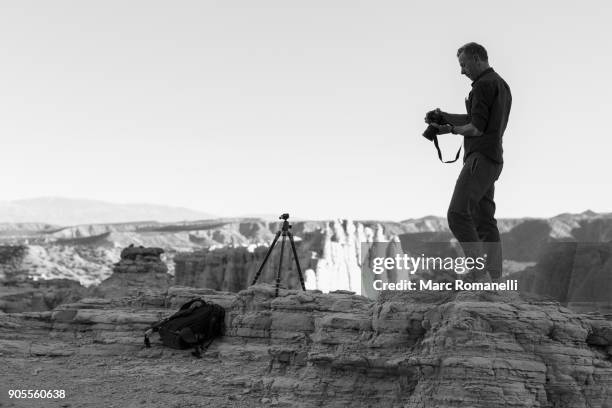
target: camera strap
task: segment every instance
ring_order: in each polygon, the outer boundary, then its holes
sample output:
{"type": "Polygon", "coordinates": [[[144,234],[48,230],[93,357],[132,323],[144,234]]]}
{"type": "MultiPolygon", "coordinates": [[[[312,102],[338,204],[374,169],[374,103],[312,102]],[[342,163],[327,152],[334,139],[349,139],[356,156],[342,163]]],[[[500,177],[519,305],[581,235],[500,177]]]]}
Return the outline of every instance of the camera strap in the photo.
{"type": "Polygon", "coordinates": [[[438,154],[439,160],[444,163],[453,163],[457,161],[460,155],[460,153],[462,148],[461,146],[457,152],[455,159],[450,161],[445,161],[442,159],[442,155],[441,151],[439,147],[437,136],[434,136],[433,139],[434,144],[438,154]]]}

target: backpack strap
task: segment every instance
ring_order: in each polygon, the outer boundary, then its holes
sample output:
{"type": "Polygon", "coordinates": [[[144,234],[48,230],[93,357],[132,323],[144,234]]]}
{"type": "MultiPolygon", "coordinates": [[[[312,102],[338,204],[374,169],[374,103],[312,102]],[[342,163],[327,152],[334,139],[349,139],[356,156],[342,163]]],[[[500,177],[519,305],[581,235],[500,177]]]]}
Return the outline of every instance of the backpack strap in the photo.
{"type": "Polygon", "coordinates": [[[210,339],[210,340],[205,346],[196,344],[194,347],[194,351],[192,353],[193,356],[197,358],[202,358],[202,352],[206,352],[207,348],[208,349],[215,339],[215,337],[214,337],[210,339]]]}
{"type": "Polygon", "coordinates": [[[146,348],[150,348],[151,346],[150,340],[149,337],[153,330],[154,329],[150,328],[146,330],[144,334],[144,343],[146,348]]]}
{"type": "Polygon", "coordinates": [[[442,158],[442,154],[439,145],[437,135],[433,137],[433,139],[434,145],[437,151],[439,159],[442,163],[453,163],[457,161],[460,155],[460,154],[462,147],[461,145],[459,149],[457,152],[455,159],[450,161],[444,161],[442,158]]]}
{"type": "Polygon", "coordinates": [[[208,303],[203,299],[199,298],[194,298],[180,307],[179,311],[185,310],[192,306],[193,303],[198,302],[198,301],[203,303],[204,305],[208,303]]]}
{"type": "Polygon", "coordinates": [[[149,335],[152,333],[159,331],[159,327],[170,320],[175,316],[173,315],[172,315],[153,324],[147,328],[145,332],[145,336],[149,335]]]}

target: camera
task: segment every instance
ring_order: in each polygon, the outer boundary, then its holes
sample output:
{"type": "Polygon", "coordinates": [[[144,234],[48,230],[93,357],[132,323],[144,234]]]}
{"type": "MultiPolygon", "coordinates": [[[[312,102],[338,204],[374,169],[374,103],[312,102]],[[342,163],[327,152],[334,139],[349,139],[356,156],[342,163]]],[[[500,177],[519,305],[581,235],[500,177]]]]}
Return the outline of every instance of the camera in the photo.
{"type": "MultiPolygon", "coordinates": [[[[439,125],[445,125],[450,124],[444,117],[439,109],[430,111],[426,113],[426,122],[432,122],[439,125]]],[[[438,129],[431,125],[429,125],[423,133],[423,135],[427,140],[433,141],[438,134],[438,129]]]]}
{"type": "Polygon", "coordinates": [[[282,214],[279,218],[279,219],[285,220],[288,220],[289,216],[289,214],[287,213],[282,214]]]}

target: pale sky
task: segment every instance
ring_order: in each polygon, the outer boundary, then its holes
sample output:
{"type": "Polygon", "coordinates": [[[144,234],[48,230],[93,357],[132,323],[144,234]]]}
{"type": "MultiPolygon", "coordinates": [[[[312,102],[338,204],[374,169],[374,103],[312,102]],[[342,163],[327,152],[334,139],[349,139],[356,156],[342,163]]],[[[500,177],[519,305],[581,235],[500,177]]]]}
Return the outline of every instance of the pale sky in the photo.
{"type": "MultiPolygon", "coordinates": [[[[563,212],[612,211],[612,184],[609,180],[612,130],[609,118],[612,93],[612,6],[607,1],[465,1],[461,2],[355,1],[95,1],[25,1],[0,3],[0,131],[3,143],[0,163],[1,201],[46,196],[85,198],[124,203],[142,202],[182,206],[224,216],[289,211],[295,218],[341,218],[398,220],[431,214],[445,215],[460,164],[444,165],[438,161],[433,145],[422,138],[424,112],[435,107],[464,114],[464,100],[470,89],[470,80],[460,74],[455,51],[465,42],[476,41],[487,47],[490,65],[511,85],[514,103],[504,139],[505,167],[496,186],[497,217],[550,216],[563,212]]],[[[443,146],[449,159],[461,142],[459,136],[445,136],[443,146]]]]}

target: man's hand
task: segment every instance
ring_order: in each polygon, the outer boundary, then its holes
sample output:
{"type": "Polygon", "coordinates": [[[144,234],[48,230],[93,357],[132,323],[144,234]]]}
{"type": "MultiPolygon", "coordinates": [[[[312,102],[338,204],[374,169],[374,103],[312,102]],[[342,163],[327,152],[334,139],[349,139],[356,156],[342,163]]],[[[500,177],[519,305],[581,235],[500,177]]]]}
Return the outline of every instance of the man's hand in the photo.
{"type": "Polygon", "coordinates": [[[425,123],[430,124],[432,124],[430,118],[435,115],[436,116],[441,114],[441,110],[439,108],[435,108],[437,109],[427,112],[424,121],[425,119],[425,123]]]}
{"type": "Polygon", "coordinates": [[[444,134],[451,133],[452,125],[449,124],[445,125],[439,125],[433,122],[428,124],[434,127],[438,130],[438,134],[444,134]]]}

